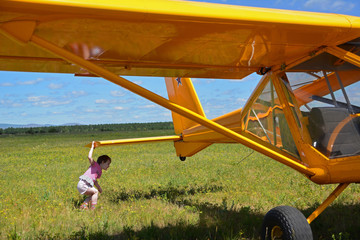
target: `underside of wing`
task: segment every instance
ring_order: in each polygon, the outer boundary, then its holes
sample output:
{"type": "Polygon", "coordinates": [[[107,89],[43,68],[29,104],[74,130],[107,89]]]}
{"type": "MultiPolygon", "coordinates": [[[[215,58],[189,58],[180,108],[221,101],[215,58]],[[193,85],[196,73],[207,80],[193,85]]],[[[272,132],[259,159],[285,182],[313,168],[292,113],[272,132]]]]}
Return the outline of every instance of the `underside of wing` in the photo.
{"type": "MultiPolygon", "coordinates": [[[[5,0],[0,3],[0,21],[3,26],[11,22],[28,21],[35,23],[34,34],[120,75],[218,78],[229,78],[240,79],[263,68],[279,65],[287,61],[305,56],[323,46],[333,46],[345,43],[360,36],[360,18],[331,14],[325,14],[255,8],[215,4],[161,0],[148,1],[140,0],[127,1],[123,0],[116,1],[78,0],[74,1],[46,0],[5,0]]],[[[0,70],[69,73],[84,75],[92,75],[81,68],[29,43],[21,44],[0,33],[0,70]]]]}

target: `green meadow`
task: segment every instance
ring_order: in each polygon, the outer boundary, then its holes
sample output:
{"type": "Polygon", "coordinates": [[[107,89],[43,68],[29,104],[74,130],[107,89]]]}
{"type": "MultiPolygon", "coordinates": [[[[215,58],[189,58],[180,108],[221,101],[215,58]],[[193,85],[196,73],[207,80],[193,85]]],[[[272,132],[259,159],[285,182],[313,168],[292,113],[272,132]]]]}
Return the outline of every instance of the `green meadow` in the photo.
{"type": "MultiPolygon", "coordinates": [[[[84,173],[89,164],[87,157],[89,149],[83,146],[94,140],[101,140],[150,136],[173,135],[171,130],[154,130],[153,131],[115,132],[105,132],[81,134],[4,135],[0,136],[0,239],[259,239],[262,220],[267,211],[278,205],[289,205],[300,209],[307,217],[328,195],[337,186],[333,185],[316,185],[298,173],[256,152],[248,156],[253,151],[238,144],[223,144],[213,145],[183,162],[177,158],[172,143],[153,143],[138,145],[104,147],[95,149],[94,158],[105,153],[114,159],[108,171],[104,172],[99,182],[104,191],[99,198],[98,208],[94,211],[81,211],[79,207],[84,198],[79,194],[76,188],[78,177],[84,173]]],[[[360,186],[352,183],[330,207],[311,224],[315,239],[360,239],[360,186]]]]}

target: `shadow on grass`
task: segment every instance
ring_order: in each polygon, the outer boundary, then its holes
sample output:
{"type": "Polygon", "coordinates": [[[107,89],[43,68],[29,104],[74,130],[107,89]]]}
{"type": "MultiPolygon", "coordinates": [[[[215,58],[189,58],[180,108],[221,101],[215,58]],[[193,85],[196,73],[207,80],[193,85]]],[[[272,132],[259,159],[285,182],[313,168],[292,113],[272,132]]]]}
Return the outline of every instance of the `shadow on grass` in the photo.
{"type": "Polygon", "coordinates": [[[256,226],[260,226],[263,216],[253,212],[248,208],[246,207],[236,211],[208,204],[192,204],[188,202],[186,205],[196,207],[199,211],[199,215],[200,219],[198,225],[192,225],[182,222],[161,228],[157,226],[151,225],[142,229],[139,231],[135,231],[130,228],[125,228],[122,234],[111,237],[122,239],[165,239],[243,239],[259,239],[259,228],[256,226]]]}
{"type": "MultiPolygon", "coordinates": [[[[360,239],[360,204],[349,205],[335,204],[330,206],[317,218],[311,223],[312,232],[313,232],[314,239],[339,239],[343,240],[352,239],[360,239]]],[[[318,204],[314,204],[314,206],[302,212],[307,218],[318,206],[318,204]]]]}
{"type": "Polygon", "coordinates": [[[117,203],[121,201],[137,200],[142,199],[148,199],[157,198],[166,200],[172,203],[174,203],[178,197],[185,196],[189,196],[194,195],[200,193],[208,193],[219,192],[223,190],[223,187],[218,185],[205,185],[203,186],[195,186],[187,188],[188,187],[177,187],[171,186],[160,188],[160,187],[156,189],[152,189],[148,192],[140,191],[141,190],[126,191],[126,189],[116,190],[112,191],[111,197],[109,196],[110,201],[117,203]]]}
{"type": "MultiPolygon", "coordinates": [[[[90,233],[83,229],[72,234],[70,239],[167,239],[260,239],[260,230],[264,214],[251,210],[250,207],[244,207],[240,209],[236,209],[232,206],[227,206],[226,201],[220,206],[205,202],[198,203],[187,199],[179,200],[183,196],[188,196],[200,193],[213,192],[218,192],[223,190],[222,186],[212,185],[208,186],[201,186],[186,188],[169,186],[161,189],[151,190],[148,192],[134,191],[128,192],[124,189],[113,193],[109,200],[116,203],[133,200],[157,198],[182,207],[186,206],[199,213],[199,221],[195,226],[185,222],[179,222],[174,225],[170,224],[164,227],[160,227],[153,224],[136,231],[132,226],[125,226],[120,233],[113,235],[108,235],[106,230],[94,233],[90,233]]],[[[314,239],[339,239],[343,240],[352,239],[360,239],[360,205],[346,205],[336,204],[327,208],[311,225],[314,237],[314,239]]],[[[319,205],[315,204],[310,208],[304,210],[303,213],[307,218],[319,205]]]]}
{"type": "MultiPolygon", "coordinates": [[[[85,228],[78,232],[72,233],[71,239],[165,239],[238,239],[242,238],[249,239],[258,239],[263,215],[252,211],[249,207],[244,207],[240,209],[235,209],[233,204],[229,206],[225,200],[221,205],[216,205],[206,202],[198,203],[182,197],[191,196],[197,194],[223,191],[223,187],[218,185],[210,185],[187,187],[175,187],[170,185],[166,187],[149,190],[148,192],[138,191],[129,191],[122,189],[116,191],[112,191],[111,195],[108,195],[108,199],[112,202],[121,204],[122,201],[131,201],[143,199],[151,199],[153,198],[168,202],[186,208],[199,214],[199,221],[196,225],[192,225],[186,222],[179,222],[174,225],[170,224],[164,227],[160,227],[153,224],[140,230],[134,230],[132,226],[125,226],[120,234],[114,235],[107,235],[106,231],[93,233],[88,233],[85,228]]],[[[78,201],[74,201],[74,205],[78,205],[78,201]]]]}
{"type": "Polygon", "coordinates": [[[241,208],[240,210],[234,210],[220,206],[211,205],[210,203],[197,204],[187,201],[176,203],[179,204],[193,207],[198,210],[200,219],[198,224],[194,225],[190,225],[184,222],[180,222],[175,225],[170,224],[164,227],[160,227],[153,224],[137,231],[130,226],[125,226],[120,234],[108,235],[104,232],[88,233],[83,229],[80,231],[73,234],[69,239],[157,239],[161,240],[178,239],[251,239],[259,239],[259,230],[263,216],[263,215],[254,212],[248,207],[241,208]]]}
{"type": "Polygon", "coordinates": [[[74,207],[74,208],[79,209],[80,209],[80,207],[81,205],[88,196],[84,195],[80,195],[76,198],[71,198],[70,202],[71,200],[71,202],[74,207]]]}

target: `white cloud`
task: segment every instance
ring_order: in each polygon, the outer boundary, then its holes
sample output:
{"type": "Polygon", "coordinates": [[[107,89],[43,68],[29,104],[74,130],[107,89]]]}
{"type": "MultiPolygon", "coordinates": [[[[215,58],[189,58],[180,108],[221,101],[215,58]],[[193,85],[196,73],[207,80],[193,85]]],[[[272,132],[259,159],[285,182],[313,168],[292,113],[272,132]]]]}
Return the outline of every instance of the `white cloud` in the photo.
{"type": "MultiPolygon", "coordinates": [[[[134,102],[128,99],[97,99],[96,98],[95,103],[100,104],[122,104],[120,105],[126,104],[132,102],[134,102]]],[[[139,105],[141,104],[139,103],[138,103],[139,105]]]]}
{"type": "Polygon", "coordinates": [[[239,104],[239,107],[243,107],[247,101],[247,99],[243,98],[239,98],[237,99],[236,100],[236,104],[239,104]]]}
{"type": "Polygon", "coordinates": [[[117,106],[113,108],[116,110],[123,110],[124,108],[120,106],[117,106]]]}
{"type": "Polygon", "coordinates": [[[338,10],[349,11],[355,8],[355,4],[350,2],[340,1],[336,1],[332,4],[331,8],[335,10],[338,10]]]}
{"type": "Polygon", "coordinates": [[[22,104],[18,103],[14,103],[13,102],[12,107],[19,107],[24,106],[22,104]]]}
{"type": "Polygon", "coordinates": [[[69,100],[64,101],[60,101],[48,99],[47,100],[43,100],[38,102],[33,103],[34,106],[49,107],[62,105],[66,105],[71,103],[73,101],[69,100]]]}
{"type": "Polygon", "coordinates": [[[341,11],[346,12],[351,10],[355,8],[355,4],[349,1],[337,0],[308,0],[304,3],[304,7],[307,8],[318,9],[322,11],[328,11],[337,12],[341,11]]]}
{"type": "Polygon", "coordinates": [[[63,84],[56,84],[52,83],[48,85],[48,88],[53,89],[59,89],[63,88],[63,84]]]}
{"type": "Polygon", "coordinates": [[[132,82],[136,84],[138,85],[141,85],[143,82],[141,80],[137,80],[137,81],[132,82]]]}
{"type": "Polygon", "coordinates": [[[99,112],[97,111],[99,110],[92,109],[85,109],[84,112],[89,113],[99,112]]]}
{"type": "Polygon", "coordinates": [[[243,98],[237,98],[236,101],[238,103],[243,103],[247,102],[247,99],[243,98]]]}
{"type": "Polygon", "coordinates": [[[215,104],[210,107],[213,109],[225,109],[225,105],[217,105],[215,104]]]}
{"type": "Polygon", "coordinates": [[[20,85],[34,85],[43,81],[45,79],[41,78],[36,78],[38,79],[26,81],[20,82],[17,83],[20,85]]]}
{"type": "Polygon", "coordinates": [[[13,100],[7,100],[1,99],[0,102],[0,104],[5,106],[6,107],[21,107],[22,105],[22,104],[14,102],[13,100]]]}
{"type": "Polygon", "coordinates": [[[13,85],[15,84],[8,82],[4,82],[6,83],[1,83],[0,86],[5,87],[15,86],[13,85]]]}
{"type": "Polygon", "coordinates": [[[82,90],[78,91],[72,91],[71,93],[72,97],[76,97],[85,96],[86,94],[86,92],[82,90]]]}
{"type": "Polygon", "coordinates": [[[33,106],[49,107],[63,105],[71,104],[72,100],[65,100],[53,99],[49,97],[45,96],[30,96],[27,98],[28,102],[31,102],[33,106]]]}
{"type": "Polygon", "coordinates": [[[27,98],[29,102],[36,102],[41,101],[41,99],[47,98],[44,96],[30,96],[27,98]]]}
{"type": "Polygon", "coordinates": [[[144,105],[139,107],[140,108],[145,108],[146,109],[158,107],[155,105],[144,105]]]}
{"type": "Polygon", "coordinates": [[[166,117],[171,117],[171,112],[167,112],[165,113],[161,114],[166,117]]]}
{"type": "Polygon", "coordinates": [[[121,97],[125,95],[126,93],[122,91],[118,91],[114,90],[115,91],[111,91],[111,95],[115,97],[121,97]]]}
{"type": "Polygon", "coordinates": [[[105,99],[99,99],[95,100],[95,103],[102,104],[109,104],[110,103],[109,100],[105,99]]]}
{"type": "Polygon", "coordinates": [[[191,80],[194,85],[197,84],[195,85],[207,84],[211,84],[217,81],[214,79],[206,79],[192,78],[191,80]]]}

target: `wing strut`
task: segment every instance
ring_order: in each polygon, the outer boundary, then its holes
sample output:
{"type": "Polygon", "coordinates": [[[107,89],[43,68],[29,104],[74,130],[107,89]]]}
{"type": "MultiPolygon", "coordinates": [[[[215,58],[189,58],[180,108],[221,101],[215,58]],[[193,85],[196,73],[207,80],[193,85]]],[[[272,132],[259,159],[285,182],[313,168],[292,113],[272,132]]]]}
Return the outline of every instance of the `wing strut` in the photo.
{"type": "Polygon", "coordinates": [[[334,46],[332,47],[328,47],[324,50],[327,52],[337,57],[354,65],[360,68],[360,56],[357,55],[351,52],[345,50],[341,48],[334,46]]]}
{"type": "Polygon", "coordinates": [[[324,176],[324,169],[310,168],[300,163],[273,150],[269,149],[245,136],[239,134],[223,126],[200,115],[188,109],[174,103],[162,97],[115,74],[99,66],[76,55],[34,34],[28,40],[29,42],[50,52],[95,74],[107,80],[123,87],[155,103],[181,115],[194,121],[227,137],[234,140],[267,156],[292,168],[310,177],[320,177],[324,176]]]}
{"type": "MultiPolygon", "coordinates": [[[[182,137],[178,136],[160,136],[158,137],[148,137],[140,138],[124,139],[112,140],[96,141],[96,147],[102,146],[117,145],[122,145],[146,143],[158,142],[173,141],[178,141],[182,139],[182,137]]],[[[86,147],[91,147],[91,143],[89,144],[87,144],[86,147]]]]}

